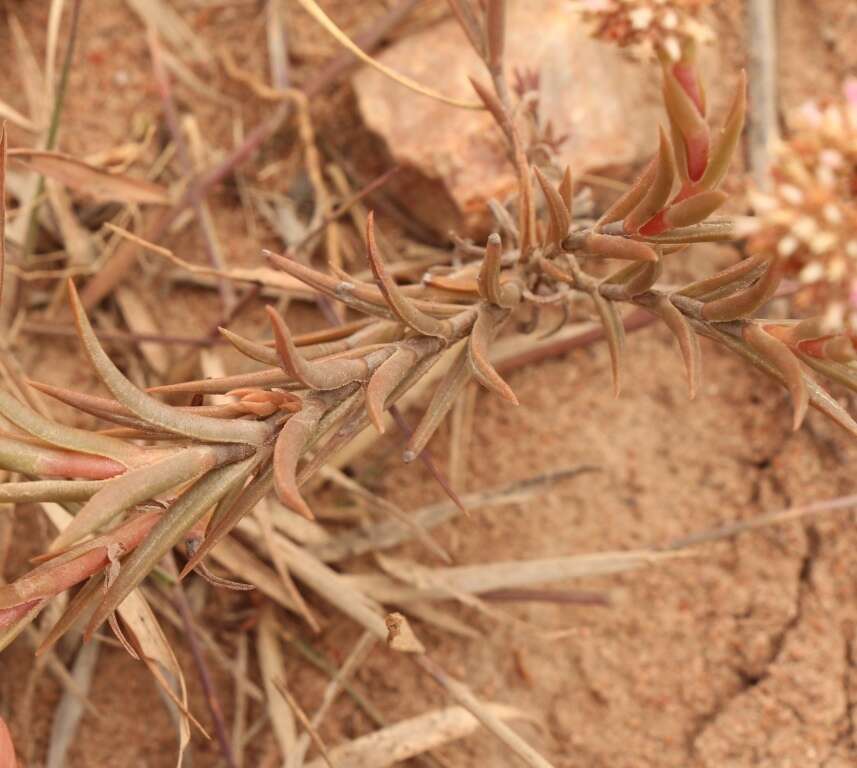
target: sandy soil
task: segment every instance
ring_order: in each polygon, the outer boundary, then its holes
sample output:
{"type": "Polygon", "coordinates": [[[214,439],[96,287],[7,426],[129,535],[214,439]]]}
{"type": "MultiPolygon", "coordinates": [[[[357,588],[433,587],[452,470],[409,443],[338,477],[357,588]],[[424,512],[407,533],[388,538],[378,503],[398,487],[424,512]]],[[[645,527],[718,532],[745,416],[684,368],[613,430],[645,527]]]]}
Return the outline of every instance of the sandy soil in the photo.
{"type": "MultiPolygon", "coordinates": [[[[655,766],[847,766],[857,764],[857,555],[857,536],[850,511],[752,532],[646,571],[572,584],[610,594],[612,606],[509,605],[510,612],[532,625],[530,632],[455,608],[449,609],[485,633],[480,640],[461,640],[424,625],[417,628],[437,660],[485,697],[512,703],[541,715],[541,725],[520,725],[521,732],[560,768],[655,766]],[[559,641],[544,636],[554,629],[571,630],[559,641]]],[[[681,537],[767,511],[852,493],[857,447],[814,412],[800,431],[792,434],[786,394],[724,352],[704,342],[705,383],[695,403],[687,400],[679,354],[665,329],[651,328],[630,336],[627,388],[617,401],[610,396],[608,355],[602,347],[581,350],[509,375],[522,407],[513,410],[480,392],[466,482],[468,490],[584,463],[598,468],[565,481],[531,503],[482,512],[439,529],[438,538],[460,564],[663,545],[681,537]]],[[[123,142],[139,116],[158,117],[140,25],[121,2],[85,3],[80,45],[60,147],[81,155],[123,142]]],[[[174,731],[147,671],[118,648],[102,648],[91,698],[103,717],[85,716],[68,768],[174,765],[174,731]]],[[[844,41],[857,38],[857,13],[851,0],[781,0],[782,98],[788,108],[835,85],[857,69],[857,51],[844,41]]],[[[51,674],[38,675],[29,708],[27,688],[34,662],[28,642],[20,640],[0,658],[0,715],[6,717],[28,767],[41,766],[60,690],[51,674]]],[[[358,674],[359,687],[391,722],[445,703],[443,694],[405,659],[377,648],[358,674]]],[[[211,12],[181,1],[201,36],[239,50],[244,67],[264,72],[264,35],[254,4],[212,4],[211,12]]],[[[380,442],[352,468],[356,476],[407,509],[440,497],[437,487],[422,467],[400,465],[393,440],[380,442]]],[[[209,592],[201,617],[230,656],[254,615],[258,599],[209,592]]],[[[231,262],[254,263],[259,247],[277,244],[264,226],[251,238],[231,188],[212,198],[231,262]]],[[[217,298],[209,293],[184,291],[159,314],[165,333],[202,333],[219,316],[217,298]]],[[[74,344],[38,337],[32,374],[91,389],[91,374],[73,363],[74,344]]],[[[453,766],[513,766],[516,760],[484,732],[439,752],[453,766]]],[[[3,576],[19,573],[27,557],[42,548],[47,532],[32,510],[20,509],[14,514],[16,539],[3,576]]],[[[296,14],[296,80],[333,51],[331,44],[296,14]]],[[[320,734],[330,744],[370,730],[366,717],[344,698],[328,718],[320,734]]],[[[326,625],[318,646],[341,660],[359,636],[355,627],[314,602],[326,625]]],[[[293,653],[287,658],[287,674],[307,710],[314,710],[326,680],[293,653]]],[[[182,91],[213,143],[230,143],[232,117],[216,105],[182,91]]],[[[718,31],[734,66],[743,64],[740,4],[735,0],[718,7],[718,31]]],[[[42,51],[47,2],[5,4],[18,15],[38,56],[42,51]]],[[[192,709],[206,726],[210,720],[181,635],[171,632],[191,689],[192,709]]],[[[247,766],[272,764],[273,737],[265,727],[245,757],[247,766]]],[[[194,736],[193,765],[220,765],[216,744],[194,736]]],[[[330,108],[351,103],[346,88],[319,108],[319,125],[335,125],[343,117],[330,108]]],[[[252,165],[256,170],[284,154],[292,134],[277,135],[252,165]]],[[[189,258],[204,259],[193,227],[169,244],[189,258]]],[[[728,249],[694,252],[694,271],[734,259],[728,249]]],[[[27,106],[8,71],[1,71],[0,94],[20,110],[27,106]]],[[[228,723],[233,713],[235,692],[227,675],[216,673],[228,723]]],[[[240,108],[244,126],[253,125],[271,106],[250,100],[240,108]]],[[[330,3],[347,29],[354,29],[359,13],[343,2],[330,3]]],[[[153,306],[167,294],[151,280],[143,282],[144,296],[153,306]]],[[[446,459],[450,433],[442,430],[431,447],[441,462],[446,459]]],[[[236,328],[241,332],[261,325],[261,309],[255,306],[236,328]]],[[[343,504],[338,493],[326,491],[318,504],[343,504]]],[[[0,26],[0,51],[9,51],[9,31],[0,26]]],[[[235,98],[244,92],[226,83],[218,83],[235,98]]]]}

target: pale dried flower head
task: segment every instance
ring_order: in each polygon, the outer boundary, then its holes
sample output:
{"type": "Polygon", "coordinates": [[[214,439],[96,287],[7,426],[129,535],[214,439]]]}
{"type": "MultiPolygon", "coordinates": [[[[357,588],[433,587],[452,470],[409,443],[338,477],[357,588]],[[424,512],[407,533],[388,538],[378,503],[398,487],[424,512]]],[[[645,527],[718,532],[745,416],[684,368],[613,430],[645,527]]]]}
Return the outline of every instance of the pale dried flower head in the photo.
{"type": "Polygon", "coordinates": [[[688,45],[709,42],[713,39],[713,31],[698,19],[701,11],[711,0],[577,0],[576,7],[591,26],[593,37],[628,48],[637,55],[647,59],[656,53],[665,54],[673,61],[682,59],[682,52],[688,45]]]}
{"type": "Polygon", "coordinates": [[[796,297],[801,309],[820,312],[834,324],[846,323],[851,332],[857,331],[857,83],[851,82],[845,86],[845,99],[823,103],[809,103],[798,112],[794,134],[778,146],[772,171],[773,183],[770,193],[752,192],[751,197],[760,220],[759,231],[750,239],[750,248],[756,252],[776,250],[784,259],[789,270],[806,286],[796,297]]]}

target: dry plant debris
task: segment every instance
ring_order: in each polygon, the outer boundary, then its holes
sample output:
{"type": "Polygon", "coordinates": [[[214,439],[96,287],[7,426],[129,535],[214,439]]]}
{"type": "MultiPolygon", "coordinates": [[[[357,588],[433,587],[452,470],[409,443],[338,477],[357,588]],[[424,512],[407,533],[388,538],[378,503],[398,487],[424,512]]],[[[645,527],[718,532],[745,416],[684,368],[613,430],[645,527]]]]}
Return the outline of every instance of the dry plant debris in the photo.
{"type": "MultiPolygon", "coordinates": [[[[456,622],[425,602],[451,598],[496,617],[479,596],[577,576],[622,572],[669,561],[681,555],[650,550],[434,569],[376,556],[380,572],[359,576],[343,574],[329,564],[336,559],[427,536],[426,529],[467,504],[453,495],[447,508],[418,511],[407,524],[332,535],[316,521],[306,490],[316,472],[392,424],[387,412],[433,386],[427,408],[402,451],[405,463],[423,456],[432,437],[474,381],[513,408],[519,399],[497,368],[506,329],[526,319],[519,355],[541,343],[535,334],[540,314],[555,314],[549,333],[562,334],[570,318],[587,306],[599,320],[610,350],[615,394],[620,394],[626,349],[624,305],[641,308],[663,321],[676,338],[694,397],[702,374],[698,336],[712,338],[783,384],[791,395],[795,430],[811,404],[856,436],[857,422],[812,376],[809,367],[857,392],[852,338],[808,321],[789,323],[755,317],[776,291],[794,253],[780,243],[715,274],[679,288],[659,283],[664,263],[695,243],[729,241],[746,232],[746,223],[714,215],[727,199],[720,187],[741,135],[746,108],[743,78],[719,130],[712,133],[691,34],[659,41],[668,129],[660,131],[659,148],[637,181],[596,220],[578,217],[573,169],[555,167],[531,145],[546,138],[527,131],[504,65],[505,0],[450,0],[450,7],[485,66],[488,80],[473,79],[474,96],[495,121],[519,183],[513,204],[491,206],[497,230],[482,244],[458,240],[454,260],[432,266],[421,280],[399,277],[370,210],[364,230],[368,274],[354,277],[334,262],[328,272],[310,266],[296,247],[281,255],[266,251],[267,269],[243,275],[214,264],[209,273],[219,278],[301,287],[332,319],[329,329],[301,337],[293,333],[279,307],[267,307],[273,341],[249,339],[223,327],[221,334],[239,353],[265,366],[255,373],[184,380],[145,389],[119,368],[104,349],[87,310],[113,286],[91,289],[86,303],[70,278],[67,295],[84,355],[112,397],[98,397],[9,375],[0,397],[0,468],[23,477],[0,485],[3,503],[40,503],[59,534],[31,571],[0,587],[0,649],[26,629],[53,599],[64,606],[37,651],[43,655],[80,622],[89,640],[107,624],[128,652],[146,664],[177,711],[180,762],[196,722],[188,711],[185,680],[143,587],[152,572],[180,581],[193,571],[220,588],[244,589],[247,585],[211,573],[209,556],[270,597],[255,628],[268,708],[282,756],[298,751],[298,722],[317,744],[316,719],[308,719],[285,684],[282,643],[273,602],[316,627],[292,578],[361,625],[368,637],[407,654],[461,706],[411,720],[323,753],[322,761],[362,764],[393,738],[406,758],[484,725],[527,766],[550,765],[505,721],[521,717],[517,710],[483,701],[433,663],[404,613],[453,629],[456,622]],[[42,394],[113,425],[104,431],[74,428],[48,417],[42,394]],[[231,534],[268,546],[273,569],[231,534]],[[163,564],[177,548],[187,560],[175,578],[163,564]],[[274,491],[279,504],[276,518],[254,512],[274,491]],[[338,305],[366,317],[364,321],[343,323],[338,305]],[[189,404],[175,405],[161,398],[190,394],[189,404]]],[[[7,155],[70,189],[143,205],[170,205],[170,196],[157,184],[137,182],[56,152],[15,148],[7,155]]],[[[629,30],[689,31],[657,2],[627,9],[629,30]]],[[[182,207],[203,211],[204,193],[231,165],[192,180],[156,230],[164,232],[182,207]]],[[[313,1],[300,1],[349,51],[355,48],[313,1]]],[[[514,488],[497,493],[493,503],[507,503],[528,489],[514,488]]],[[[0,757],[12,749],[0,720],[0,757]]],[[[346,210],[327,211],[318,233],[346,210]]],[[[176,258],[138,235],[130,236],[153,251],[176,258]]],[[[3,133],[0,182],[5,179],[7,149],[3,133]]],[[[162,3],[134,3],[143,16],[162,3]]],[[[416,84],[404,82],[428,98],[439,97],[416,84]]]]}

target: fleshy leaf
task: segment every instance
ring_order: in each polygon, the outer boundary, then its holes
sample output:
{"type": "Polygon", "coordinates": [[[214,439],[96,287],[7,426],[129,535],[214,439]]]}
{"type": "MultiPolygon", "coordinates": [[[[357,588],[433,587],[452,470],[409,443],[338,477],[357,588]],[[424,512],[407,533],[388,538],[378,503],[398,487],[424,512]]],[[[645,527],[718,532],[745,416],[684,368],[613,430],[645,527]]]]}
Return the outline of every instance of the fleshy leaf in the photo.
{"type": "Polygon", "coordinates": [[[143,579],[157,566],[161,559],[208,510],[237,483],[243,481],[256,464],[256,456],[240,462],[212,470],[197,481],[169,507],[144,541],[123,562],[120,572],[95,611],[87,627],[86,636],[90,636],[143,579]]]}
{"type": "Polygon", "coordinates": [[[57,423],[42,416],[23,404],[7,393],[0,390],[0,413],[10,421],[21,429],[46,443],[73,451],[107,457],[128,466],[141,459],[144,451],[137,446],[117,439],[57,423]]]}
{"type": "Polygon", "coordinates": [[[608,258],[627,260],[656,262],[659,255],[648,245],[636,240],[629,239],[625,237],[591,233],[586,238],[585,242],[586,252],[592,255],[608,258]]]}
{"type": "Polygon", "coordinates": [[[551,224],[549,240],[558,246],[568,233],[569,227],[571,222],[566,202],[559,193],[546,178],[537,166],[533,166],[533,170],[544,195],[550,217],[551,224]]]}
{"type": "Polygon", "coordinates": [[[463,344],[458,351],[452,364],[437,387],[421,420],[408,442],[402,460],[408,463],[417,458],[442,422],[466,384],[472,377],[472,370],[469,363],[467,345],[463,344]]]}
{"type": "Polygon", "coordinates": [[[433,336],[446,339],[451,338],[452,330],[449,321],[437,319],[421,311],[405,296],[387,271],[378,251],[374,233],[374,215],[371,211],[367,218],[366,233],[368,257],[374,275],[388,305],[395,316],[409,327],[424,335],[433,336]]]}
{"type": "Polygon", "coordinates": [[[521,296],[520,286],[516,283],[510,283],[502,284],[500,279],[502,255],[502,242],[498,233],[492,233],[488,238],[484,256],[477,279],[479,295],[486,300],[498,306],[508,308],[516,305],[520,302],[521,296]]]}
{"type": "Polygon", "coordinates": [[[272,428],[263,422],[236,420],[224,420],[182,412],[162,403],[136,387],[123,375],[103,350],[90,324],[73,283],[69,280],[69,293],[79,333],[87,354],[103,381],[118,400],[144,421],[167,431],[209,442],[229,442],[261,445],[271,436],[272,428]]]}
{"type": "Polygon", "coordinates": [[[802,423],[807,411],[809,400],[809,395],[804,378],[804,373],[798,359],[786,345],[766,332],[760,325],[753,323],[748,323],[743,330],[743,337],[754,350],[774,366],[781,374],[792,399],[793,409],[793,429],[797,430],[802,423]]]}
{"type": "Polygon", "coordinates": [[[85,504],[70,523],[57,537],[51,545],[52,550],[61,549],[103,526],[115,516],[133,507],[208,471],[221,464],[246,458],[253,449],[243,446],[199,446],[182,449],[165,457],[159,461],[130,472],[109,482],[85,504]]]}
{"type": "Polygon", "coordinates": [[[691,298],[702,298],[716,291],[748,277],[755,270],[763,266],[767,260],[763,254],[744,259],[733,265],[713,275],[685,286],[676,293],[691,298]]]}
{"type": "Polygon", "coordinates": [[[57,450],[23,441],[0,436],[0,468],[33,476],[66,478],[75,477],[90,480],[102,480],[114,477],[126,471],[126,466],[112,459],[91,454],[57,450]]]}
{"type": "Polygon", "coordinates": [[[621,391],[622,381],[622,371],[625,347],[625,336],[624,325],[615,303],[606,299],[596,291],[591,294],[605,331],[605,336],[610,354],[614,393],[614,397],[618,397],[621,391]]]}
{"type": "Polygon", "coordinates": [[[274,482],[278,497],[287,507],[309,519],[314,519],[314,515],[299,492],[296,476],[297,465],[307,444],[317,429],[320,421],[328,407],[327,403],[319,398],[311,396],[305,399],[301,411],[291,417],[282,429],[276,441],[274,453],[274,482]]]}
{"type": "Polygon", "coordinates": [[[518,400],[511,388],[503,379],[490,362],[488,355],[488,346],[509,316],[509,312],[493,307],[488,304],[484,304],[479,308],[479,313],[468,340],[468,359],[475,375],[483,385],[514,405],[519,405],[518,400]]]}
{"type": "Polygon", "coordinates": [[[665,206],[670,197],[675,179],[675,165],[671,143],[665,132],[660,128],[660,141],[657,159],[655,176],[650,187],[637,205],[625,218],[625,232],[629,234],[635,233],[665,206]]]}
{"type": "MultiPolygon", "coordinates": [[[[664,214],[664,222],[666,229],[689,226],[702,222],[722,206],[729,196],[719,191],[705,191],[684,200],[669,207],[664,214]]],[[[644,226],[642,234],[648,234],[644,226]]]]}
{"type": "Polygon", "coordinates": [[[377,350],[371,353],[365,358],[339,358],[334,360],[309,362],[303,358],[294,343],[286,323],[275,309],[269,305],[266,309],[274,331],[277,352],[285,372],[308,388],[315,390],[334,390],[352,382],[365,380],[370,374],[390,353],[387,349],[377,350]]]}
{"type": "Polygon", "coordinates": [[[767,302],[775,293],[782,276],[782,266],[778,258],[773,258],[769,264],[768,268],[757,281],[750,286],[730,295],[705,303],[702,308],[702,315],[705,320],[720,322],[736,320],[747,316],[767,302]]]}
{"type": "Polygon", "coordinates": [[[694,399],[698,391],[701,371],[701,353],[698,338],[685,317],[667,298],[662,296],[652,308],[672,332],[678,343],[685,363],[690,399],[694,399]]]}
{"type": "Polygon", "coordinates": [[[746,72],[742,70],[735,97],[725,122],[714,144],[708,166],[699,182],[699,189],[716,189],[722,181],[726,174],[742,134],[745,119],[747,98],[747,81],[746,72]]]}
{"type": "Polygon", "coordinates": [[[0,503],[10,503],[19,504],[46,501],[85,501],[92,497],[95,493],[104,487],[106,481],[100,480],[41,480],[25,482],[11,482],[0,484],[0,503]]]}
{"type": "Polygon", "coordinates": [[[624,194],[619,197],[603,214],[596,225],[596,229],[611,223],[621,221],[634,209],[638,206],[653,184],[658,170],[658,158],[656,155],[646,166],[641,174],[624,194]]]}

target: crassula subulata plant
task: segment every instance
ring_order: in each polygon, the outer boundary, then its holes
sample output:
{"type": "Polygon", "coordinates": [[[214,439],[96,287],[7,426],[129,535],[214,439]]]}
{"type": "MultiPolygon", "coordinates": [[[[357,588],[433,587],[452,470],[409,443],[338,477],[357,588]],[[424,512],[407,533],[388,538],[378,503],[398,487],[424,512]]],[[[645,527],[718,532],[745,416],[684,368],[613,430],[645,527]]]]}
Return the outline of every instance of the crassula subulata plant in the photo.
{"type": "MultiPolygon", "coordinates": [[[[720,272],[680,287],[660,283],[665,263],[688,257],[691,244],[731,241],[747,230],[717,213],[728,197],[720,188],[740,141],[745,113],[745,81],[741,78],[730,107],[712,131],[691,35],[655,47],[660,55],[668,125],[660,130],[657,152],[626,192],[594,220],[576,217],[573,169],[554,166],[550,148],[514,102],[504,63],[505,2],[449,2],[474,48],[486,64],[488,78],[472,82],[479,101],[495,120],[517,177],[517,194],[506,203],[491,203],[497,229],[483,244],[459,239],[449,264],[431,269],[420,282],[400,283],[389,271],[371,214],[365,232],[371,280],[362,281],[337,269],[317,269],[285,254],[265,253],[268,265],[285,273],[327,302],[339,302],[358,318],[303,336],[294,336],[280,312],[268,307],[273,341],[251,340],[224,328],[223,335],[238,351],[264,366],[259,372],[139,389],[113,363],[100,344],[71,280],[68,295],[83,353],[113,397],[85,395],[46,384],[32,384],[43,393],[113,425],[109,431],[86,431],[52,421],[12,394],[0,391],[0,413],[11,427],[0,436],[0,467],[27,478],[0,486],[0,502],[54,502],[72,516],[34,568],[0,589],[0,642],[7,645],[56,595],[79,588],[41,644],[46,650],[80,620],[88,638],[107,621],[132,654],[145,655],[138,642],[126,637],[115,614],[174,548],[185,556],[179,579],[196,570],[218,583],[206,570],[206,557],[272,491],[292,513],[311,519],[314,513],[301,488],[333,454],[366,429],[386,430],[386,412],[429,376],[436,380],[428,403],[402,454],[406,463],[419,457],[469,383],[474,380],[513,407],[520,403],[492,362],[492,349],[507,327],[541,312],[553,314],[557,333],[579,305],[589,305],[601,321],[611,357],[615,392],[620,393],[626,344],[622,306],[633,305],[652,313],[671,330],[685,363],[691,397],[697,392],[701,373],[700,335],[714,340],[783,384],[791,395],[795,429],[811,404],[857,436],[857,424],[813,377],[807,365],[857,391],[849,337],[806,348],[804,341],[820,337],[805,324],[768,320],[756,315],[777,292],[789,254],[775,244],[720,272]],[[182,407],[166,404],[161,395],[191,393],[195,402],[182,407]],[[231,395],[230,402],[206,403],[207,395],[231,395]]],[[[399,617],[384,617],[380,602],[360,595],[339,604],[357,622],[398,649],[420,652],[422,647],[399,617]]],[[[300,581],[330,600],[333,589],[345,589],[330,570],[294,547],[292,568],[300,581]]],[[[659,16],[631,13],[631,27],[685,29],[659,16]]],[[[490,726],[532,765],[545,765],[494,721],[490,726]]],[[[659,15],[666,9],[659,3],[641,4],[659,15]]],[[[477,706],[451,683],[464,706],[477,706]]]]}

